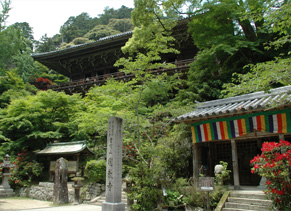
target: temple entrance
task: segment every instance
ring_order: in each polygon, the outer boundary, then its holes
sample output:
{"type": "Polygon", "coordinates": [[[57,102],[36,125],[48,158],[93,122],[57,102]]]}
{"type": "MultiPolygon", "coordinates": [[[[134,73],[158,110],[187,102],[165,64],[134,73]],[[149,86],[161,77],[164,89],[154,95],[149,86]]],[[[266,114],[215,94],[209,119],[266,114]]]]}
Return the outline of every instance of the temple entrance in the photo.
{"type": "Polygon", "coordinates": [[[250,162],[257,154],[261,154],[261,144],[259,140],[246,140],[242,141],[238,141],[237,143],[238,155],[239,178],[241,186],[242,185],[253,185],[258,186],[260,181],[260,176],[251,173],[251,167],[250,162]]]}

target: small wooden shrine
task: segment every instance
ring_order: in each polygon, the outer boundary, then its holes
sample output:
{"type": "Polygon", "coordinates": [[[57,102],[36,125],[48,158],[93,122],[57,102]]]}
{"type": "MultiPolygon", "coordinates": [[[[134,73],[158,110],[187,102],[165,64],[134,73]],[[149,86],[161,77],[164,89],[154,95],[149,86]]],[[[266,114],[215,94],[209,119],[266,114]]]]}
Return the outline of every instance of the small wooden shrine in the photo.
{"type": "Polygon", "coordinates": [[[94,151],[93,153],[88,147],[86,143],[86,141],[78,141],[74,142],[70,142],[52,143],[48,144],[45,149],[42,150],[37,153],[39,155],[49,156],[48,157],[50,161],[49,166],[49,176],[50,174],[49,180],[53,182],[53,177],[55,169],[56,161],[58,158],[62,157],[69,161],[68,162],[68,174],[75,174],[78,172],[79,168],[80,158],[81,156],[85,156],[94,155],[94,151]]]}
{"type": "Polygon", "coordinates": [[[204,102],[197,105],[194,111],[187,113],[176,118],[174,121],[178,123],[183,122],[191,126],[193,145],[193,175],[194,179],[198,179],[199,175],[199,171],[203,166],[204,172],[208,176],[214,176],[214,166],[221,161],[227,162],[231,171],[232,171],[234,188],[239,189],[241,185],[251,185],[258,186],[260,181],[260,177],[251,173],[251,168],[250,161],[255,156],[261,152],[262,143],[272,141],[277,142],[280,140],[291,140],[291,86],[279,87],[268,92],[257,92],[234,97],[204,102]]]}

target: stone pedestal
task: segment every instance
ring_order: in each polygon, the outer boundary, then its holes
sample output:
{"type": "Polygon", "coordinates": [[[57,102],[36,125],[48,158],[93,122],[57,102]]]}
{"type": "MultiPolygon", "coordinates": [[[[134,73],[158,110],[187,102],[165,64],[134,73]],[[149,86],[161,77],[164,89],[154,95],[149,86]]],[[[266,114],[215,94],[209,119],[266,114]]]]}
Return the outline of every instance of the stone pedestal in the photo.
{"type": "Polygon", "coordinates": [[[259,189],[264,189],[262,190],[266,189],[266,186],[265,185],[267,180],[266,177],[261,177],[260,183],[259,186],[256,187],[259,189]]]}
{"type": "Polygon", "coordinates": [[[122,124],[123,119],[116,117],[110,117],[108,122],[107,141],[107,156],[106,179],[106,201],[102,205],[102,211],[125,211],[125,204],[121,202],[122,188],[122,129],[123,131],[122,124]]]}

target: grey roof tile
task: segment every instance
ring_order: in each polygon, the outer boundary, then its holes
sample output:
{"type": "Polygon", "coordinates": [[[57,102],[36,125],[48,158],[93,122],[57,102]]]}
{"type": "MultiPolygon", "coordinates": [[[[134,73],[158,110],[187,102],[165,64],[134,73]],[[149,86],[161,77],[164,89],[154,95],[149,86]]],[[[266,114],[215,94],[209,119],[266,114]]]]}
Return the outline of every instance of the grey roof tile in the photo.
{"type": "Polygon", "coordinates": [[[267,109],[275,106],[276,107],[291,105],[291,86],[282,87],[270,90],[270,92],[263,92],[263,91],[239,96],[210,101],[198,104],[195,109],[191,112],[182,115],[174,119],[174,121],[179,122],[187,120],[196,121],[208,118],[216,118],[221,117],[227,115],[238,115],[249,112],[255,112],[261,110],[267,109]]]}

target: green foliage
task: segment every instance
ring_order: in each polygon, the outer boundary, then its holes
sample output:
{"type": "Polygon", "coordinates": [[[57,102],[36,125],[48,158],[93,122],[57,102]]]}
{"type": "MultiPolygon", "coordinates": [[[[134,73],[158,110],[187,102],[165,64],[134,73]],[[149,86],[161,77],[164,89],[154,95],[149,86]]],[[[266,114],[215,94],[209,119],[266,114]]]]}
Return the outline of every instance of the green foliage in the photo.
{"type": "Polygon", "coordinates": [[[220,165],[224,166],[223,167],[223,169],[221,173],[217,174],[215,174],[215,180],[216,184],[220,185],[227,184],[228,181],[229,183],[231,170],[229,170],[227,169],[228,165],[228,163],[223,161],[220,161],[220,165]]]}
{"type": "Polygon", "coordinates": [[[21,78],[17,75],[16,70],[11,70],[6,72],[5,72],[3,76],[0,76],[0,107],[3,108],[7,107],[8,104],[13,100],[22,97],[30,95],[36,92],[36,89],[32,86],[28,84],[25,84],[21,78]]]}
{"type": "Polygon", "coordinates": [[[280,140],[280,143],[272,142],[264,142],[261,150],[262,154],[254,157],[250,162],[253,167],[251,171],[252,173],[256,173],[263,177],[267,178],[266,184],[266,188],[265,192],[272,201],[275,209],[280,210],[290,210],[291,206],[290,199],[291,201],[291,183],[290,178],[291,156],[291,143],[287,141],[280,140]]]}
{"type": "Polygon", "coordinates": [[[56,37],[51,38],[46,35],[48,34],[46,34],[41,37],[40,41],[36,41],[36,52],[40,53],[43,52],[47,52],[56,50],[59,45],[60,45],[61,41],[58,37],[59,35],[54,36],[56,37]]]}
{"type": "Polygon", "coordinates": [[[89,38],[91,40],[97,40],[101,37],[103,37],[115,34],[131,29],[130,21],[128,19],[130,18],[132,9],[123,6],[116,10],[112,8],[105,8],[103,14],[97,15],[100,17],[91,18],[88,13],[82,13],[76,17],[72,16],[64,23],[60,30],[61,35],[63,40],[63,42],[70,43],[76,38],[81,37],[89,38]],[[116,19],[125,19],[120,21],[116,19]],[[115,19],[111,21],[110,19],[115,19]],[[97,31],[100,30],[100,32],[97,31]]]}
{"type": "Polygon", "coordinates": [[[88,177],[89,181],[99,183],[105,183],[106,177],[106,160],[102,159],[98,160],[93,160],[89,161],[86,163],[85,172],[85,176],[88,177]]]}
{"type": "Polygon", "coordinates": [[[3,147],[5,147],[9,151],[17,151],[24,147],[31,151],[32,150],[40,149],[45,147],[47,143],[49,143],[55,140],[70,141],[75,139],[70,136],[77,129],[77,125],[72,124],[71,120],[74,114],[77,110],[82,108],[81,103],[82,103],[80,95],[73,95],[71,96],[61,92],[55,92],[50,90],[48,91],[40,91],[34,96],[29,96],[13,100],[8,107],[1,111],[1,115],[0,126],[4,136],[13,141],[4,143],[3,147]]]}
{"type": "Polygon", "coordinates": [[[99,19],[101,25],[107,25],[110,21],[110,19],[126,19],[131,18],[131,13],[132,9],[127,7],[123,5],[118,9],[116,10],[112,8],[106,7],[105,8],[103,12],[104,13],[97,16],[99,16],[98,20],[99,19]]]}
{"type": "Polygon", "coordinates": [[[277,57],[272,58],[272,60],[255,64],[249,64],[244,68],[252,70],[246,74],[238,74],[234,73],[233,76],[232,82],[224,85],[224,90],[222,94],[228,96],[233,96],[241,94],[244,94],[256,91],[264,91],[281,86],[290,85],[291,83],[289,75],[290,75],[291,62],[290,57],[290,31],[291,1],[284,1],[283,5],[278,2],[277,9],[273,10],[270,16],[266,16],[266,22],[264,23],[265,27],[269,27],[272,33],[279,35],[273,39],[269,40],[265,45],[265,49],[269,52],[276,51],[280,53],[277,57]]]}
{"type": "Polygon", "coordinates": [[[108,28],[109,27],[121,32],[125,32],[128,31],[133,30],[134,27],[133,26],[132,22],[130,18],[118,19],[113,18],[115,19],[110,19],[108,24],[108,28]]]}
{"type": "Polygon", "coordinates": [[[6,69],[16,67],[13,63],[14,59],[14,56],[21,54],[21,51],[25,49],[25,45],[24,38],[21,33],[20,29],[14,27],[10,27],[2,31],[0,31],[0,68],[2,68],[6,69]]]}
{"type": "Polygon", "coordinates": [[[10,7],[10,2],[11,4],[10,0],[3,0],[5,1],[0,1],[1,5],[1,8],[2,10],[0,14],[0,32],[6,27],[5,24],[6,19],[10,16],[8,16],[8,12],[9,12],[11,8],[10,7]]]}
{"type": "Polygon", "coordinates": [[[98,25],[94,27],[94,28],[84,35],[84,37],[90,40],[97,40],[103,37],[104,37],[120,33],[120,32],[107,25],[98,25]]]}
{"type": "Polygon", "coordinates": [[[9,179],[10,185],[14,188],[19,188],[25,186],[29,186],[31,183],[33,178],[34,179],[40,176],[43,168],[43,166],[34,160],[32,160],[28,153],[26,149],[22,151],[24,152],[18,153],[16,160],[12,163],[16,165],[15,166],[11,171],[11,176],[9,179]]]}
{"type": "MultiPolygon", "coordinates": [[[[166,195],[163,196],[161,204],[163,208],[163,206],[170,207],[173,209],[177,209],[185,207],[191,209],[198,207],[205,208],[207,207],[207,198],[206,192],[201,191],[197,188],[188,184],[187,179],[183,178],[177,178],[174,182],[174,183],[167,187],[165,190],[166,195]]],[[[210,192],[209,197],[211,210],[214,210],[219,202],[223,194],[227,189],[225,187],[221,186],[215,186],[214,191],[210,192]]]]}
{"type": "Polygon", "coordinates": [[[25,22],[18,22],[12,25],[16,26],[14,27],[20,28],[20,29],[22,32],[25,38],[31,41],[32,43],[34,40],[32,27],[29,26],[29,23],[25,22]]]}

